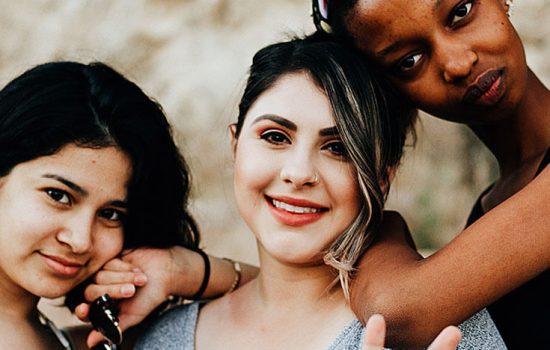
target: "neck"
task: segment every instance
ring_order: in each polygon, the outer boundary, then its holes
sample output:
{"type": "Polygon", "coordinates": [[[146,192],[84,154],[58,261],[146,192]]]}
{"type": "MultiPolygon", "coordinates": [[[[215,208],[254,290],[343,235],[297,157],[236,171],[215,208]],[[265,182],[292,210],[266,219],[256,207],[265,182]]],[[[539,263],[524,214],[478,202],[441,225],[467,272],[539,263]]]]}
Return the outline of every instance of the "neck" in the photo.
{"type": "Polygon", "coordinates": [[[346,307],[346,303],[339,284],[332,284],[337,276],[330,267],[322,263],[307,266],[287,264],[281,262],[266,254],[260,248],[260,273],[255,281],[254,287],[260,307],[270,313],[279,313],[284,315],[322,312],[326,311],[333,312],[336,308],[346,307]]]}
{"type": "Polygon", "coordinates": [[[495,124],[479,126],[469,126],[490,150],[496,158],[499,164],[501,176],[506,176],[513,172],[524,164],[535,157],[540,157],[548,148],[550,144],[550,92],[535,75],[530,69],[528,72],[526,92],[515,108],[510,110],[508,115],[504,116],[495,124]]]}
{"type": "Polygon", "coordinates": [[[0,314],[2,318],[8,318],[15,322],[33,320],[37,319],[37,306],[39,299],[39,297],[32,294],[20,287],[8,282],[4,278],[0,282],[0,307],[2,311],[0,314]]]}

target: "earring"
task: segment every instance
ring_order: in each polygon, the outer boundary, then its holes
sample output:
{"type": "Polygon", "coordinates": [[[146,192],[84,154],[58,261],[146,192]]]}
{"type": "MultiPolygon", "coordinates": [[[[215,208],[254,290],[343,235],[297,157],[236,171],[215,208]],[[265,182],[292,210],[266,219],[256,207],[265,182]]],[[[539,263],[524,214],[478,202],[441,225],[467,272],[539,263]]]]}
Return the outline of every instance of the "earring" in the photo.
{"type": "Polygon", "coordinates": [[[513,0],[506,0],[506,2],[505,3],[508,8],[507,12],[507,16],[510,17],[511,17],[513,10],[513,0]]]}

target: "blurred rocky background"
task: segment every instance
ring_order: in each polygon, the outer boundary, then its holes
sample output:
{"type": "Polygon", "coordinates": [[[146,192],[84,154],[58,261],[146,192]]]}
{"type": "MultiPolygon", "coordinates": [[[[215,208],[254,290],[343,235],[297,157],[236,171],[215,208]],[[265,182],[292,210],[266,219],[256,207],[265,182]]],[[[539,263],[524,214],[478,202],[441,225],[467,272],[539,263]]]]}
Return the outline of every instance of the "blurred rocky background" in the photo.
{"type": "MultiPolygon", "coordinates": [[[[227,125],[235,119],[237,101],[243,87],[247,68],[255,51],[265,45],[284,38],[293,33],[302,34],[314,30],[310,18],[310,0],[93,0],[0,0],[0,86],[32,66],[50,60],[105,61],[136,82],[163,105],[174,127],[177,141],[191,166],[194,178],[192,207],[203,233],[203,246],[210,253],[256,263],[255,244],[252,236],[239,218],[233,201],[231,163],[227,125]]],[[[402,166],[392,187],[388,207],[400,211],[407,220],[419,247],[428,250],[436,249],[454,237],[464,225],[467,214],[477,196],[496,176],[495,161],[466,128],[423,115],[417,128],[418,140],[415,146],[408,145],[402,166]]],[[[530,66],[547,85],[550,80],[550,0],[516,0],[512,19],[524,41],[530,66]]]]}

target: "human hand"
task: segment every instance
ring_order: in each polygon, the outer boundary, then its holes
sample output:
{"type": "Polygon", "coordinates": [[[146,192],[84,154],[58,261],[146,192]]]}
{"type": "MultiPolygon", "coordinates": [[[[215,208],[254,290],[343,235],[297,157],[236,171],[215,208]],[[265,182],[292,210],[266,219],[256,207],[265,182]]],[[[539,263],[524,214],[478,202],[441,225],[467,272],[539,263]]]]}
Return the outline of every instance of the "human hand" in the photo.
{"type": "MultiPolygon", "coordinates": [[[[384,349],[386,328],[384,318],[380,315],[377,314],[370,317],[365,327],[365,332],[362,350],[380,350],[384,349]]],[[[456,326],[448,326],[437,336],[428,348],[428,350],[455,350],[461,338],[461,332],[456,326]]]]}
{"type": "MultiPolygon", "coordinates": [[[[139,248],[126,253],[119,259],[114,259],[107,263],[94,279],[94,283],[89,285],[85,291],[85,300],[92,301],[107,292],[113,299],[118,299],[119,313],[119,325],[123,331],[141,322],[156,308],[165,301],[170,294],[191,295],[198,289],[202,275],[202,261],[199,255],[180,246],[167,249],[139,248]],[[195,260],[198,255],[199,262],[195,260]]],[[[87,343],[90,347],[104,340],[102,335],[96,331],[92,331],[88,337],[87,343]]],[[[86,319],[89,308],[88,304],[80,304],[74,312],[82,320],[86,319]]]]}

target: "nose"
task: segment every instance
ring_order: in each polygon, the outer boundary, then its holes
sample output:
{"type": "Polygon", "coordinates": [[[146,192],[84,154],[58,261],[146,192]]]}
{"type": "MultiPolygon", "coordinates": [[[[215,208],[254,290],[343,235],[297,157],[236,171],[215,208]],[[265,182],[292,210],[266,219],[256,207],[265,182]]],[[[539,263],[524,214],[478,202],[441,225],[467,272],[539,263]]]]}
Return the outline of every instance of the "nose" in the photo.
{"type": "Polygon", "coordinates": [[[73,254],[83,254],[91,250],[92,246],[92,239],[94,227],[94,220],[89,218],[92,215],[86,214],[82,214],[68,219],[57,234],[57,240],[63,244],[68,246],[73,254]]]}
{"type": "Polygon", "coordinates": [[[439,48],[438,55],[441,61],[442,72],[444,80],[448,83],[460,81],[469,76],[478,59],[476,52],[463,43],[457,42],[452,42],[439,48]]]}
{"type": "Polygon", "coordinates": [[[290,184],[297,189],[301,189],[305,186],[314,186],[318,184],[320,180],[320,177],[315,167],[312,155],[307,152],[296,151],[296,152],[291,152],[284,163],[280,173],[280,177],[283,182],[290,184]]]}

